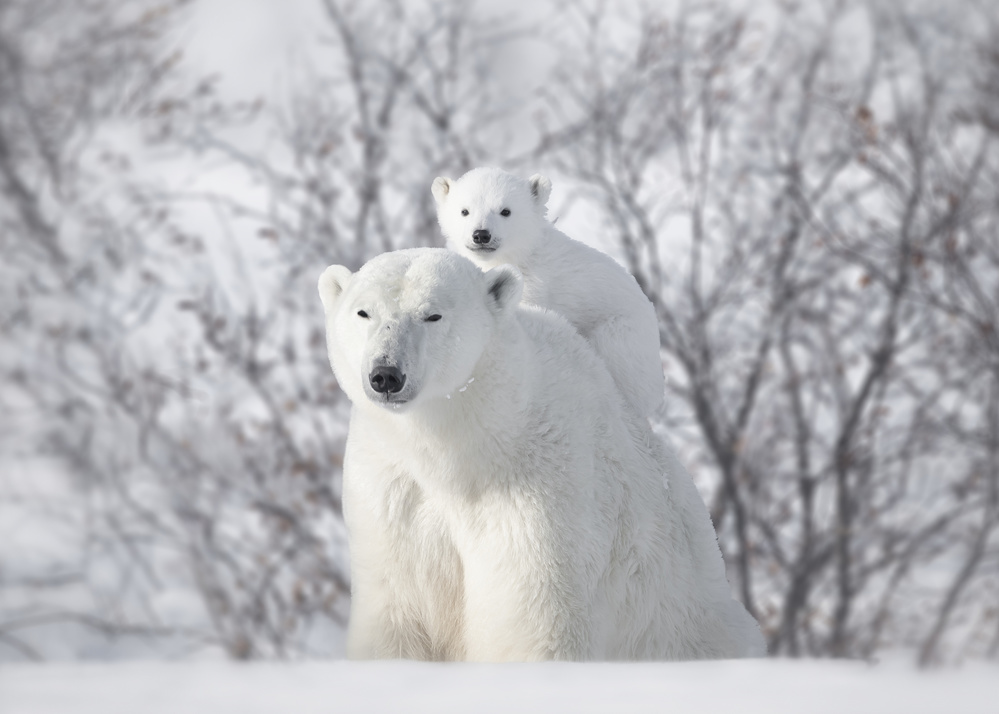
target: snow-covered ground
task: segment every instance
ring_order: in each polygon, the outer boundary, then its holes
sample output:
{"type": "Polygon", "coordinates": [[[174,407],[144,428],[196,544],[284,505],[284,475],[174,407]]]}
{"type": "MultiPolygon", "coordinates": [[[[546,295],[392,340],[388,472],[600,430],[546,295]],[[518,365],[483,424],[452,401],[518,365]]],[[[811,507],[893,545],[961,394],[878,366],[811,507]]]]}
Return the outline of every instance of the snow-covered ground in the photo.
{"type": "Polygon", "coordinates": [[[122,714],[262,712],[404,712],[408,714],[456,712],[501,713],[610,712],[696,714],[700,712],[873,714],[892,713],[995,714],[999,709],[999,666],[979,663],[956,669],[920,672],[907,666],[821,661],[766,661],[629,664],[570,664],[564,663],[505,665],[435,664],[408,662],[331,662],[238,664],[226,662],[12,665],[0,668],[0,710],[5,714],[122,714]]]}

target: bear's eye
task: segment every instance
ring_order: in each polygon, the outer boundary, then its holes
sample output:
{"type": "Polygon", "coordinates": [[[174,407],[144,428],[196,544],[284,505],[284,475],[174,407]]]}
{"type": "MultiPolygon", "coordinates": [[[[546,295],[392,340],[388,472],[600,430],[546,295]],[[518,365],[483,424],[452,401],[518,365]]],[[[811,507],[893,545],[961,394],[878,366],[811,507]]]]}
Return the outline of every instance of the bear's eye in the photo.
{"type": "Polygon", "coordinates": [[[500,211],[500,215],[504,217],[508,217],[511,213],[510,209],[506,208],[505,208],[500,211]]]}
{"type": "Polygon", "coordinates": [[[462,209],[461,211],[461,215],[463,216],[467,216],[469,215],[469,211],[466,209],[462,209]]]}
{"type": "Polygon", "coordinates": [[[369,318],[369,316],[367,312],[363,310],[359,310],[357,313],[358,316],[365,319],[369,318]]]}
{"type": "Polygon", "coordinates": [[[435,322],[441,320],[442,316],[439,314],[434,314],[425,318],[426,323],[427,322],[435,322]]]}

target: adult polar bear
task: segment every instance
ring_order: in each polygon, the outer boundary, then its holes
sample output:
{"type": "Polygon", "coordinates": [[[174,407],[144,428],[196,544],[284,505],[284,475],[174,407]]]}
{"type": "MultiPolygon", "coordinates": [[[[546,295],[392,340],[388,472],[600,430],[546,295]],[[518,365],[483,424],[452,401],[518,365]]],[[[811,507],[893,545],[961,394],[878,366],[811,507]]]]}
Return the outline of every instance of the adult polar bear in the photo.
{"type": "Polygon", "coordinates": [[[640,415],[651,416],[663,401],[664,379],[660,350],[658,321],[654,308],[633,277],[610,257],[561,233],[546,218],[546,204],[551,191],[551,181],[537,174],[526,181],[496,168],[476,168],[456,180],[438,176],[432,185],[439,223],[450,248],[472,259],[480,267],[491,268],[501,264],[514,264],[524,276],[524,302],[550,309],[564,316],[585,337],[604,360],[627,403],[640,415]]]}
{"type": "Polygon", "coordinates": [[[651,433],[648,421],[625,408],[608,372],[593,350],[562,317],[546,311],[518,306],[523,284],[517,269],[505,265],[484,273],[453,251],[425,248],[383,254],[353,273],[343,266],[330,266],[320,278],[331,366],[353,404],[344,464],[343,505],[351,546],[352,604],[347,651],[352,658],[393,657],[446,660],[675,659],[744,656],[764,652],[757,624],[730,594],[718,546],[704,506],[687,474],[651,433]]]}

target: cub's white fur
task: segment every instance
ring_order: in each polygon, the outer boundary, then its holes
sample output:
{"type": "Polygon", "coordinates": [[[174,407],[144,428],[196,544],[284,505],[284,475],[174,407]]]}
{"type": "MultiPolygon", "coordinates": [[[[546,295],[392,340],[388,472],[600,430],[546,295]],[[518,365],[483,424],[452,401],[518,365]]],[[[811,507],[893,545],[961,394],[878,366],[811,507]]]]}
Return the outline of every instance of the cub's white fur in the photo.
{"type": "Polygon", "coordinates": [[[515,264],[524,277],[523,301],[556,311],[564,317],[585,337],[604,360],[627,403],[641,415],[650,416],[661,404],[664,393],[664,380],[660,350],[658,320],[653,307],[633,277],[609,256],[561,233],[546,218],[546,204],[551,191],[550,180],[537,174],[526,181],[497,168],[476,168],[455,181],[439,176],[432,184],[439,222],[449,247],[486,269],[503,264],[515,264]]]}
{"type": "Polygon", "coordinates": [[[756,623],[731,596],[708,514],[688,475],[651,431],[648,421],[626,408],[602,360],[564,319],[548,311],[517,306],[523,286],[518,271],[506,265],[483,273],[465,258],[447,250],[424,248],[383,254],[353,273],[341,266],[328,267],[319,281],[332,368],[353,405],[344,464],[343,507],[351,544],[352,601],[347,653],[354,658],[392,657],[486,661],[709,658],[762,654],[764,645],[756,623]]]}

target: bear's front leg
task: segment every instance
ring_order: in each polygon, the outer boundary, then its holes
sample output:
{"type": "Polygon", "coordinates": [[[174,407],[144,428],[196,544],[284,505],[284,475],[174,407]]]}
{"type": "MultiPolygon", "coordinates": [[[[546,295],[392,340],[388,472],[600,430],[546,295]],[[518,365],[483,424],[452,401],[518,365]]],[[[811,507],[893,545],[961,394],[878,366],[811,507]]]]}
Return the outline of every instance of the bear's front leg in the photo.
{"type": "MultiPolygon", "coordinates": [[[[464,648],[460,638],[460,612],[452,605],[455,593],[448,593],[443,598],[423,588],[425,581],[413,589],[419,578],[404,577],[405,583],[393,576],[393,582],[381,584],[379,588],[358,587],[353,589],[350,619],[347,638],[347,654],[350,659],[389,659],[399,658],[429,661],[450,661],[463,659],[464,648]]],[[[403,568],[394,575],[408,575],[403,568]]],[[[446,580],[437,587],[447,587],[446,580]]]]}
{"type": "Polygon", "coordinates": [[[541,526],[536,514],[513,503],[500,503],[486,509],[476,520],[478,528],[465,530],[459,548],[464,569],[466,658],[472,661],[518,661],[579,660],[593,657],[591,623],[580,595],[586,591],[572,557],[560,552],[550,530],[541,526]]]}
{"type": "Polygon", "coordinates": [[[460,562],[442,521],[426,502],[419,487],[406,474],[393,474],[373,502],[359,498],[344,502],[351,542],[352,601],[347,641],[348,656],[353,659],[398,658],[441,661],[463,659],[464,649],[461,633],[462,602],[460,562]]]}
{"type": "MultiPolygon", "coordinates": [[[[352,576],[351,604],[346,645],[347,655],[349,659],[361,660],[391,657],[391,652],[397,648],[398,637],[393,631],[392,623],[393,619],[389,599],[375,587],[366,587],[358,583],[359,578],[355,572],[352,576]]],[[[400,652],[395,656],[402,656],[400,652]]]]}

